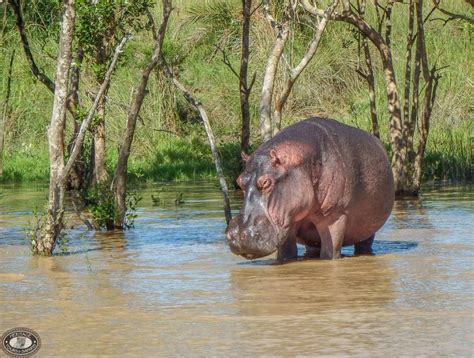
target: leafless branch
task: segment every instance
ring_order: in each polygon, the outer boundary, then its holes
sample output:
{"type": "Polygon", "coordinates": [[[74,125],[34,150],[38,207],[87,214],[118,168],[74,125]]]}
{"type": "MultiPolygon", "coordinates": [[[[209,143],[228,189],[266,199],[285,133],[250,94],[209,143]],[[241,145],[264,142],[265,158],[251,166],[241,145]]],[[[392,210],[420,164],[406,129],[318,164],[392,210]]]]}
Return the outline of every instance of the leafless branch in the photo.
{"type": "Polygon", "coordinates": [[[319,9],[315,6],[310,3],[309,0],[300,0],[300,3],[305,10],[309,13],[314,16],[323,17],[325,12],[321,9],[319,9]]]}
{"type": "Polygon", "coordinates": [[[262,1],[251,11],[249,16],[251,17],[263,4],[263,1],[262,1]]]}
{"type": "Polygon", "coordinates": [[[287,101],[295,82],[307,66],[314,56],[318,47],[323,33],[326,27],[327,23],[339,1],[340,0],[333,0],[329,7],[323,11],[323,16],[315,16],[320,20],[313,35],[313,37],[304,55],[296,67],[290,69],[290,73],[289,77],[285,83],[284,87],[277,99],[275,106],[274,117],[274,131],[279,130],[281,125],[281,113],[283,108],[287,101]]]}
{"type": "Polygon", "coordinates": [[[248,92],[250,93],[252,88],[253,88],[256,78],[256,72],[254,72],[252,76],[252,78],[249,86],[248,87],[248,92]]]}
{"type": "Polygon", "coordinates": [[[16,50],[13,48],[10,58],[8,70],[5,97],[3,105],[3,110],[2,117],[0,121],[0,178],[3,174],[3,157],[5,138],[5,131],[6,123],[10,113],[10,108],[9,103],[11,92],[12,73],[15,54],[16,50]]]}
{"type": "Polygon", "coordinates": [[[14,13],[16,21],[16,26],[19,32],[22,45],[24,52],[33,74],[39,81],[46,85],[49,90],[53,93],[55,89],[55,85],[53,81],[45,74],[39,69],[34,59],[29,43],[27,35],[25,29],[23,17],[22,17],[20,5],[18,0],[9,0],[9,3],[14,13]]]}
{"type": "Polygon", "coordinates": [[[160,61],[162,54],[163,45],[170,15],[172,10],[171,0],[162,0],[163,12],[160,24],[157,31],[154,34],[154,46],[150,61],[145,66],[141,72],[139,82],[136,90],[134,91],[130,109],[127,114],[126,127],[122,136],[122,142],[119,149],[119,155],[115,172],[111,185],[111,188],[114,193],[114,202],[117,209],[117,213],[114,222],[114,227],[123,229],[126,211],[125,199],[126,201],[126,177],[129,158],[134,137],[137,119],[147,92],[146,90],[151,72],[156,68],[160,61]]]}
{"type": "MultiPolygon", "coordinates": [[[[368,40],[366,36],[361,36],[361,32],[359,32],[359,58],[360,56],[360,48],[362,47],[364,51],[365,63],[365,68],[363,69],[359,62],[358,69],[357,67],[356,72],[367,82],[372,126],[372,132],[375,137],[380,138],[380,131],[378,121],[378,115],[376,103],[376,98],[375,79],[371,55],[368,40]]],[[[363,18],[365,17],[366,1],[362,0],[358,2],[358,11],[359,15],[363,18]]]]}
{"type": "Polygon", "coordinates": [[[236,77],[240,80],[240,76],[239,75],[232,65],[224,49],[222,49],[219,45],[215,44],[214,46],[216,49],[216,51],[220,51],[222,53],[223,59],[222,58],[223,63],[227,66],[236,77]]]}
{"type": "Polygon", "coordinates": [[[446,19],[432,19],[435,20],[440,20],[445,21],[445,24],[450,21],[453,20],[462,20],[467,22],[471,24],[474,24],[474,18],[461,14],[454,13],[444,9],[440,7],[441,0],[433,0],[434,7],[439,11],[450,18],[446,19]]]}
{"type": "Polygon", "coordinates": [[[273,130],[272,129],[272,116],[271,111],[273,96],[275,85],[275,81],[278,65],[282,56],[289,34],[290,29],[289,22],[293,11],[292,4],[289,2],[285,8],[285,13],[281,23],[275,21],[269,12],[269,5],[268,0],[265,0],[263,6],[264,15],[271,26],[275,29],[277,33],[274,45],[266,64],[263,82],[261,99],[260,104],[260,120],[261,138],[265,141],[271,138],[273,130]]]}

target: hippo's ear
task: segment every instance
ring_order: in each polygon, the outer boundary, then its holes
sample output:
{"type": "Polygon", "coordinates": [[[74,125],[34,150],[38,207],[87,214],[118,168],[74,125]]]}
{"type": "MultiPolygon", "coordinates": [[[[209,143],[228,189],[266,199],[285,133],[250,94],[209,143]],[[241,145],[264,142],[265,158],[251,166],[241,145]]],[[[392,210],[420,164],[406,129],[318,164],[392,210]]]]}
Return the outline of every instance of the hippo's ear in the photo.
{"type": "Polygon", "coordinates": [[[244,163],[246,163],[248,160],[250,156],[246,153],[243,151],[241,151],[241,157],[244,163]]]}
{"type": "Polygon", "coordinates": [[[271,161],[273,167],[277,167],[284,164],[282,159],[281,156],[280,157],[275,149],[272,149],[269,154],[269,157],[271,161]]]}

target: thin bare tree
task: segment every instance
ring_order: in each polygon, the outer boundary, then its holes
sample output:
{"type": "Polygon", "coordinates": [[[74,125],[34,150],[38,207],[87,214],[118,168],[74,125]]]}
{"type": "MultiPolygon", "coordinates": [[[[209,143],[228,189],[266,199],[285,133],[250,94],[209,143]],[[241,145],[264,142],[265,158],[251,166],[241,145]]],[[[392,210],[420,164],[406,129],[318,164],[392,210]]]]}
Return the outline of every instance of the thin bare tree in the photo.
{"type": "Polygon", "coordinates": [[[171,0],[162,0],[163,12],[160,25],[155,37],[155,42],[153,52],[150,61],[142,71],[137,89],[135,90],[130,108],[128,112],[126,126],[119,151],[119,156],[117,165],[111,187],[114,193],[114,197],[116,212],[116,216],[114,222],[114,227],[120,229],[124,228],[125,217],[126,213],[126,179],[128,163],[129,158],[138,116],[146,94],[146,90],[150,74],[160,61],[163,44],[169,19],[172,9],[172,4],[171,0]]]}
{"type": "Polygon", "coordinates": [[[294,3],[287,0],[285,1],[283,17],[281,21],[275,20],[270,11],[270,5],[269,0],[263,0],[263,12],[265,17],[276,33],[274,45],[268,58],[264,75],[260,105],[260,133],[263,141],[267,141],[272,137],[273,131],[272,127],[273,123],[272,118],[272,105],[274,97],[274,91],[277,72],[279,63],[283,53],[290,31],[290,22],[292,18],[296,7],[294,3]]]}
{"type": "Polygon", "coordinates": [[[273,115],[273,134],[275,134],[281,129],[282,111],[287,101],[293,87],[298,78],[313,58],[319,46],[321,38],[323,34],[329,19],[338,3],[338,0],[333,0],[329,6],[324,11],[324,13],[320,16],[315,17],[315,29],[312,40],[309,44],[305,53],[298,64],[293,68],[290,69],[289,75],[283,86],[281,92],[277,94],[273,115]]]}
{"type": "Polygon", "coordinates": [[[295,15],[299,1],[290,0],[285,2],[284,12],[281,20],[277,21],[270,11],[270,5],[268,0],[263,0],[263,7],[264,16],[275,31],[276,35],[273,48],[268,58],[264,76],[260,106],[260,126],[262,139],[265,141],[269,139],[281,129],[282,113],[296,81],[307,66],[314,57],[319,46],[322,35],[331,16],[339,1],[340,0],[332,0],[331,4],[324,10],[317,13],[314,18],[314,30],[313,37],[300,61],[294,68],[290,68],[288,76],[280,92],[276,94],[275,87],[279,64],[284,52],[285,46],[291,30],[291,24],[295,19],[295,15]]]}
{"type": "Polygon", "coordinates": [[[15,48],[11,54],[9,63],[7,79],[6,88],[5,98],[4,100],[2,117],[0,121],[0,178],[3,174],[3,158],[4,154],[5,132],[6,124],[10,114],[10,108],[9,103],[11,92],[12,73],[13,65],[15,54],[15,48]]]}
{"type": "MultiPolygon", "coordinates": [[[[249,84],[248,77],[248,72],[250,52],[250,32],[251,28],[250,24],[251,16],[257,9],[252,10],[252,0],[242,0],[242,25],[241,48],[240,67],[239,71],[236,71],[228,57],[226,51],[219,46],[215,45],[216,49],[222,53],[223,57],[223,62],[231,71],[239,81],[240,106],[241,110],[241,136],[240,145],[241,153],[246,153],[248,155],[250,143],[250,105],[249,98],[256,79],[256,72],[254,72],[249,84]]],[[[241,155],[239,153],[239,158],[241,169],[243,169],[245,165],[241,155]]]]}
{"type": "MultiPolygon", "coordinates": [[[[433,106],[436,98],[436,94],[440,77],[439,70],[435,65],[430,69],[428,60],[428,56],[426,47],[424,26],[425,20],[423,13],[423,0],[415,0],[417,32],[416,58],[421,61],[421,71],[423,75],[424,82],[424,94],[423,105],[418,122],[419,133],[419,137],[416,156],[414,162],[414,170],[411,187],[413,194],[417,194],[421,185],[422,167],[425,150],[428,138],[432,111],[433,106]]],[[[420,77],[415,72],[415,77],[420,77]]]]}
{"type": "MultiPolygon", "coordinates": [[[[380,131],[378,119],[378,115],[376,101],[375,78],[374,69],[373,65],[372,58],[367,37],[359,35],[359,58],[358,67],[356,70],[359,75],[367,82],[369,99],[372,129],[372,134],[380,139],[380,131]],[[360,61],[360,52],[362,48],[364,55],[365,63],[365,67],[361,66],[360,61]]],[[[365,14],[366,0],[360,0],[360,3],[358,0],[358,11],[362,18],[365,14]]]]}
{"type": "MultiPolygon", "coordinates": [[[[224,202],[224,212],[227,226],[232,218],[227,181],[226,181],[222,167],[220,156],[213,131],[205,109],[201,102],[179,81],[171,68],[168,64],[163,54],[161,54],[161,64],[160,68],[165,76],[182,94],[188,103],[194,107],[199,113],[203,123],[211,150],[221,190],[223,194],[224,202]]],[[[239,76],[228,60],[225,51],[224,51],[218,47],[216,48],[222,52],[224,62],[238,78],[239,76]]],[[[152,30],[155,41],[160,37],[153,18],[150,13],[148,16],[152,25],[152,30]]],[[[156,71],[157,82],[160,82],[160,72],[156,71]]],[[[255,75],[252,80],[252,84],[248,88],[249,94],[255,78],[255,75]]]]}
{"type": "MultiPolygon", "coordinates": [[[[67,146],[68,155],[70,155],[75,141],[79,133],[81,117],[79,116],[81,105],[79,93],[81,70],[84,54],[82,47],[78,45],[71,68],[71,76],[70,92],[68,100],[68,107],[72,116],[72,129],[73,133],[67,146]]],[[[84,153],[81,153],[79,158],[75,162],[74,166],[72,167],[67,186],[67,190],[79,190],[84,187],[87,181],[86,178],[85,162],[84,153]]]]}
{"type": "Polygon", "coordinates": [[[248,80],[248,69],[250,50],[250,22],[251,16],[252,0],[242,0],[242,12],[243,18],[242,25],[241,54],[239,78],[240,102],[242,123],[241,130],[241,152],[249,153],[250,135],[250,110],[249,97],[255,78],[255,74],[249,87],[248,80]]]}
{"type": "MultiPolygon", "coordinates": [[[[46,73],[39,68],[35,60],[25,28],[25,24],[22,13],[20,4],[18,0],[9,0],[8,2],[13,11],[15,18],[15,24],[20,36],[20,41],[26,58],[33,76],[44,85],[53,95],[55,90],[55,83],[46,73]]],[[[67,101],[67,108],[73,119],[73,134],[67,147],[69,155],[72,147],[72,143],[77,135],[78,128],[79,114],[80,110],[79,95],[80,66],[82,62],[83,53],[81,47],[76,50],[76,57],[71,69],[71,89],[69,97],[67,101]]],[[[83,182],[83,174],[81,169],[82,165],[78,161],[73,168],[68,185],[68,189],[81,189],[83,182]]]]}
{"type": "Polygon", "coordinates": [[[25,25],[21,11],[19,0],[7,0],[11,7],[15,16],[16,26],[20,35],[21,43],[27,60],[30,66],[30,68],[34,76],[41,82],[54,94],[55,89],[55,85],[53,81],[38,67],[34,59],[29,42],[25,29],[25,25]]]}

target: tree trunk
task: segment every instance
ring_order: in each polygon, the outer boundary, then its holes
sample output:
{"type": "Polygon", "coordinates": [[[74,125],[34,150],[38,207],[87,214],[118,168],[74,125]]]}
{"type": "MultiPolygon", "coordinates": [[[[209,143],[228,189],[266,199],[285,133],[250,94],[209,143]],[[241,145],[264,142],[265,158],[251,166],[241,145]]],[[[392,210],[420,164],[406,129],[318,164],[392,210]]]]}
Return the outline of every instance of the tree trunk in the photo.
{"type": "Polygon", "coordinates": [[[423,110],[421,116],[419,125],[420,135],[417,152],[414,165],[413,190],[413,194],[417,195],[421,185],[422,167],[425,149],[428,138],[432,109],[435,100],[439,77],[436,67],[433,67],[430,72],[429,67],[428,58],[426,49],[424,29],[424,24],[425,20],[422,13],[423,7],[423,0],[415,0],[417,27],[417,58],[421,58],[421,67],[426,86],[424,95],[423,110]]]}
{"type": "Polygon", "coordinates": [[[114,51],[114,55],[104,78],[104,82],[102,83],[90,109],[86,117],[82,122],[72,147],[70,155],[63,174],[63,180],[66,180],[72,169],[74,164],[81,154],[82,148],[86,133],[89,127],[93,117],[110,83],[114,68],[123,49],[126,43],[129,39],[131,35],[130,34],[126,34],[114,51]]]}
{"type": "Polygon", "coordinates": [[[105,117],[105,108],[106,102],[105,97],[103,97],[97,111],[97,115],[99,119],[94,125],[93,140],[92,163],[93,161],[91,181],[92,186],[102,183],[106,182],[108,179],[108,174],[106,168],[106,140],[105,117]]]}
{"type": "Polygon", "coordinates": [[[10,112],[9,102],[11,93],[11,85],[13,64],[15,53],[15,48],[12,52],[10,59],[8,73],[7,78],[6,91],[3,111],[2,118],[0,122],[0,178],[3,174],[3,157],[4,153],[5,131],[6,123],[9,116],[10,112]]]}
{"type": "MultiPolygon", "coordinates": [[[[380,131],[378,121],[378,116],[376,104],[375,78],[373,68],[372,60],[368,41],[366,36],[362,35],[362,48],[364,52],[365,62],[366,66],[364,72],[360,68],[356,71],[366,80],[368,86],[369,100],[371,118],[372,130],[373,135],[380,139],[380,131]]],[[[363,0],[360,3],[359,14],[363,19],[365,15],[366,2],[363,0]]]]}
{"type": "MultiPolygon", "coordinates": [[[[242,121],[241,136],[241,144],[240,146],[241,152],[247,153],[249,152],[250,130],[250,117],[249,100],[250,90],[247,82],[250,47],[250,21],[252,0],[242,0],[243,17],[242,32],[242,45],[240,67],[240,75],[239,77],[240,81],[239,85],[240,89],[240,101],[242,121]]],[[[243,168],[245,164],[241,160],[241,167],[243,168]]]]}
{"type": "MultiPolygon", "coordinates": [[[[80,76],[81,66],[83,59],[83,51],[81,47],[79,47],[76,52],[75,60],[72,65],[71,70],[71,89],[69,97],[68,106],[72,115],[72,121],[73,133],[67,147],[68,155],[70,155],[75,141],[76,141],[80,127],[80,119],[78,115],[78,110],[80,106],[79,92],[80,76]]],[[[75,162],[67,181],[67,190],[79,190],[83,187],[84,179],[84,159],[81,152],[81,158],[75,162]]]]}
{"type": "MultiPolygon", "coordinates": [[[[403,107],[404,135],[406,139],[405,155],[409,163],[409,159],[413,150],[413,145],[414,125],[416,116],[410,116],[410,101],[412,81],[411,75],[412,63],[412,57],[414,22],[414,0],[409,0],[408,28],[407,35],[405,62],[404,103],[403,107]]],[[[419,75],[417,80],[415,75],[415,79],[417,83],[414,87],[414,91],[418,92],[418,85],[419,75]]],[[[415,113],[417,110],[415,105],[415,107],[415,113]]]]}
{"type": "Polygon", "coordinates": [[[415,158],[413,183],[412,194],[417,195],[420,189],[421,183],[423,159],[428,138],[432,108],[436,96],[436,92],[439,78],[436,74],[436,69],[433,68],[425,90],[424,106],[419,126],[420,132],[420,137],[418,143],[417,153],[415,158]]]}
{"type": "Polygon", "coordinates": [[[363,19],[352,12],[346,10],[341,14],[334,14],[333,18],[338,21],[343,21],[353,25],[377,47],[381,56],[387,96],[388,102],[388,111],[390,115],[390,143],[392,150],[392,170],[394,178],[395,190],[396,194],[398,195],[406,191],[407,187],[407,163],[404,149],[406,141],[404,135],[401,109],[394,69],[391,49],[379,33],[374,29],[363,19]]]}
{"type": "Polygon", "coordinates": [[[371,117],[372,131],[373,135],[380,139],[380,132],[378,120],[378,116],[376,102],[375,79],[370,51],[369,45],[367,39],[364,37],[362,41],[367,70],[367,74],[366,78],[368,86],[369,97],[370,111],[371,117]]]}
{"type": "Polygon", "coordinates": [[[34,238],[31,243],[34,254],[45,255],[51,255],[55,244],[61,231],[63,224],[65,185],[63,178],[64,160],[64,130],[65,124],[68,93],[69,72],[72,56],[72,44],[74,31],[75,17],[75,0],[65,0],[63,17],[60,35],[58,61],[56,71],[54,101],[51,122],[48,129],[48,142],[50,166],[50,183],[48,209],[46,223],[40,235],[34,238]]]}
{"type": "Polygon", "coordinates": [[[132,103],[127,116],[126,128],[122,139],[122,143],[120,147],[118,161],[112,185],[112,189],[114,193],[114,200],[116,212],[114,227],[118,229],[123,229],[125,225],[126,207],[126,180],[128,161],[132,144],[139,112],[146,94],[146,88],[151,71],[156,67],[161,57],[162,47],[170,14],[172,10],[171,4],[171,0],[162,0],[163,6],[163,13],[161,23],[155,41],[155,45],[150,62],[143,69],[138,87],[133,96],[132,103]]]}
{"type": "Polygon", "coordinates": [[[199,103],[197,106],[204,125],[213,157],[222,192],[224,197],[224,210],[226,222],[228,226],[232,218],[230,205],[230,201],[228,192],[228,188],[223,171],[222,167],[219,153],[216,145],[215,138],[206,113],[202,105],[199,103]]]}
{"type": "MultiPolygon", "coordinates": [[[[93,138],[93,146],[92,157],[93,164],[91,167],[92,171],[91,180],[92,187],[98,184],[105,183],[108,179],[108,174],[106,168],[106,94],[108,89],[107,87],[104,97],[101,98],[97,111],[97,121],[94,125],[93,138]]],[[[107,39],[102,38],[97,46],[95,63],[100,68],[104,67],[110,55],[110,51],[107,39]]],[[[103,75],[100,71],[96,79],[98,84],[103,83],[103,75]]]]}

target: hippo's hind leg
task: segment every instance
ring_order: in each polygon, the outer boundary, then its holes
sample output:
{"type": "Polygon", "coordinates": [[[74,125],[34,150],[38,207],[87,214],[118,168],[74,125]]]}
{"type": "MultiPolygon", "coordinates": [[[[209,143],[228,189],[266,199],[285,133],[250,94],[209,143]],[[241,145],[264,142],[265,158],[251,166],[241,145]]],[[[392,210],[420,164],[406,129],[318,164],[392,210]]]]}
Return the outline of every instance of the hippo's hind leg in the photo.
{"type": "Polygon", "coordinates": [[[304,257],[307,258],[319,258],[320,256],[321,247],[319,246],[312,246],[306,245],[305,248],[305,253],[304,257]]]}
{"type": "Polygon", "coordinates": [[[346,229],[347,215],[340,215],[336,220],[329,224],[327,223],[320,223],[314,222],[318,232],[321,239],[321,244],[320,259],[337,259],[341,258],[341,251],[346,229]]]}
{"type": "Polygon", "coordinates": [[[373,251],[372,246],[374,241],[375,235],[375,234],[363,241],[354,244],[354,254],[357,255],[373,255],[373,251]]]}

